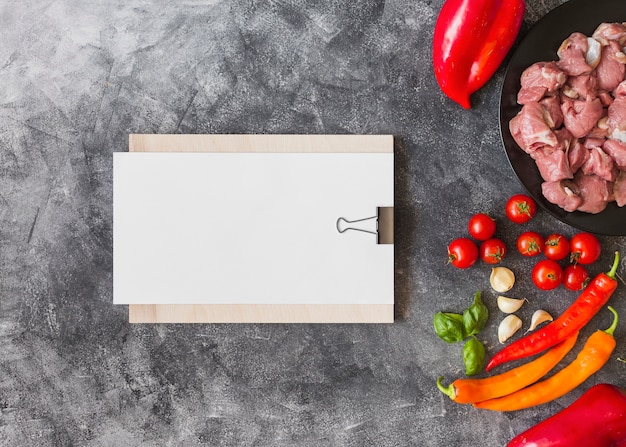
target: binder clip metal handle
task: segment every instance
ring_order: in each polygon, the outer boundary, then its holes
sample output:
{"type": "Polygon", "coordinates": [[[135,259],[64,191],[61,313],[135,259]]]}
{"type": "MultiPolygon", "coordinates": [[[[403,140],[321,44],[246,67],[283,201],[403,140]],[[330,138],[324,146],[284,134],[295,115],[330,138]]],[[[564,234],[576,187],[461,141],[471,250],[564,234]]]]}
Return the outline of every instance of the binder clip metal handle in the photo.
{"type": "Polygon", "coordinates": [[[343,233],[349,230],[359,231],[376,235],[377,237],[377,244],[394,244],[394,207],[377,207],[377,215],[360,219],[352,220],[348,220],[342,217],[337,220],[336,226],[339,233],[343,233]]]}

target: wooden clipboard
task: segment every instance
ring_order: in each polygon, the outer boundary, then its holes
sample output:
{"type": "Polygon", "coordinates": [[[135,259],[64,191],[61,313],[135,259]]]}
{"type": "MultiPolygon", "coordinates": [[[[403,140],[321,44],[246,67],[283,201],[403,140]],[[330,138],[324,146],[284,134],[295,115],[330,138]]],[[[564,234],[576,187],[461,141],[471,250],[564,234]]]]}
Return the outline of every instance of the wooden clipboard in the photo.
{"type": "MultiPolygon", "coordinates": [[[[392,323],[394,319],[394,303],[388,304],[129,304],[129,322],[134,323],[392,323]]],[[[393,153],[393,135],[387,135],[182,135],[130,134],[129,139],[129,152],[232,152],[251,153],[280,152],[393,153]]]]}

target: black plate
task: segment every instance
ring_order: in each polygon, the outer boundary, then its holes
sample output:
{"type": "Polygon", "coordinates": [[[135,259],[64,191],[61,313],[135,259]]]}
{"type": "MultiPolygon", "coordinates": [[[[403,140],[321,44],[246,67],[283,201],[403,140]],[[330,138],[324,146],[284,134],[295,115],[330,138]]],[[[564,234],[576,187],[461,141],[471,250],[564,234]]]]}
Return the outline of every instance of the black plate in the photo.
{"type": "Polygon", "coordinates": [[[529,31],[513,54],[506,72],[501,94],[500,117],[500,129],[502,141],[511,166],[522,184],[537,203],[558,219],[578,229],[604,235],[626,235],[626,207],[619,208],[613,201],[602,213],[592,214],[575,211],[570,213],[547,201],[543,196],[541,190],[542,179],[534,162],[515,142],[509,130],[509,121],[522,109],[515,100],[520,87],[520,77],[524,69],[536,62],[558,60],[556,52],[561,43],[573,32],[577,31],[590,36],[601,22],[626,22],[626,0],[571,0],[551,11],[534,25],[529,31]]]}

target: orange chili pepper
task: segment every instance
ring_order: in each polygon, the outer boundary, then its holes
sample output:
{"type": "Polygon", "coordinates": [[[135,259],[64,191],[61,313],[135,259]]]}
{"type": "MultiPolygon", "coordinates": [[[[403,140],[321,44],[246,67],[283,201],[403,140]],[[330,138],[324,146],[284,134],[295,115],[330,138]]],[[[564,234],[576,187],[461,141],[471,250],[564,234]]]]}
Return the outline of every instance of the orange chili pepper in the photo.
{"type": "Polygon", "coordinates": [[[537,381],[551,370],[573,347],[577,340],[578,332],[575,333],[536,359],[520,366],[498,375],[475,379],[457,379],[447,387],[442,386],[442,376],[437,381],[437,385],[440,391],[447,395],[455,402],[464,404],[484,401],[507,395],[519,390],[537,381]]]}
{"type": "Polygon", "coordinates": [[[607,362],[616,345],[613,334],[618,322],[618,313],[609,305],[609,310],[614,314],[614,320],[611,326],[604,331],[598,330],[591,335],[574,361],[547,379],[502,397],[472,404],[478,408],[500,411],[514,411],[542,404],[551,401],[564,395],[575,388],[597,371],[607,362]]]}

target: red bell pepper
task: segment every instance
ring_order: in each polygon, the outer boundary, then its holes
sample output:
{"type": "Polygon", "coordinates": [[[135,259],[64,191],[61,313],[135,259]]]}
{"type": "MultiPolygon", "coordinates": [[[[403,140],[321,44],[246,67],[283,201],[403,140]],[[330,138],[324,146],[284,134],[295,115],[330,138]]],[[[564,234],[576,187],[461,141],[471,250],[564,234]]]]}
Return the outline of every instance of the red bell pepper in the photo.
{"type": "Polygon", "coordinates": [[[626,446],[626,390],[622,389],[610,384],[599,384],[592,387],[568,407],[513,438],[506,447],[520,447],[524,446],[543,447],[622,447],[626,446]]]}
{"type": "Polygon", "coordinates": [[[514,43],[522,24],[525,8],[525,0],[446,0],[440,12],[434,29],[433,46],[433,59],[435,75],[442,90],[448,97],[465,108],[470,109],[470,95],[483,86],[493,75],[514,43]]]}

